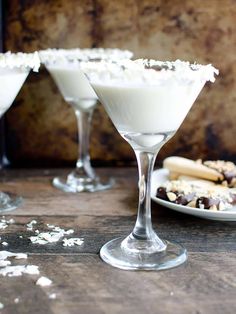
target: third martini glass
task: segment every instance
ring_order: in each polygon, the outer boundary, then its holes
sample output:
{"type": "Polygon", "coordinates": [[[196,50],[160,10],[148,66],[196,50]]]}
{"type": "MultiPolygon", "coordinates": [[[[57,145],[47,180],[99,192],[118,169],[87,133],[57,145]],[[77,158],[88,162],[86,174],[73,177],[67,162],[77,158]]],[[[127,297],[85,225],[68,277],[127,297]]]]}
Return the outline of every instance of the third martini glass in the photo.
{"type": "Polygon", "coordinates": [[[137,219],[133,231],[126,237],[121,237],[110,241],[103,246],[100,252],[101,259],[113,266],[123,269],[136,269],[156,270],[172,268],[181,264],[187,259],[187,252],[181,245],[160,239],[152,227],[150,200],[150,190],[151,176],[156,156],[161,147],[173,136],[181,124],[207,80],[214,81],[214,74],[219,72],[210,65],[203,66],[180,61],[170,62],[163,62],[151,60],[137,60],[135,61],[126,61],[115,64],[107,62],[101,62],[96,64],[89,62],[81,66],[89,78],[93,87],[118,131],[125,140],[130,144],[134,151],[137,159],[139,172],[139,202],[137,219]]]}
{"type": "Polygon", "coordinates": [[[54,186],[66,192],[93,192],[106,189],[111,187],[113,183],[113,179],[107,180],[98,177],[91,165],[89,151],[89,138],[91,121],[94,109],[97,103],[97,97],[80,68],[80,62],[90,60],[94,61],[101,60],[108,60],[115,61],[121,59],[131,58],[133,54],[129,51],[125,50],[96,48],[92,49],[77,49],[68,50],[62,49],[49,49],[40,52],[41,59],[52,76],[63,96],[66,102],[70,104],[73,108],[77,119],[79,135],[79,157],[76,164],[76,169],[65,178],[61,177],[54,178],[53,183],[54,186]]]}
{"type": "MultiPolygon", "coordinates": [[[[40,65],[40,61],[37,52],[33,53],[12,53],[9,52],[5,53],[0,53],[0,119],[2,116],[12,104],[16,96],[21,88],[29,73],[31,69],[37,72],[40,65]]],[[[21,197],[10,194],[4,192],[0,192],[0,212],[9,211],[14,209],[21,204],[21,197]]]]}

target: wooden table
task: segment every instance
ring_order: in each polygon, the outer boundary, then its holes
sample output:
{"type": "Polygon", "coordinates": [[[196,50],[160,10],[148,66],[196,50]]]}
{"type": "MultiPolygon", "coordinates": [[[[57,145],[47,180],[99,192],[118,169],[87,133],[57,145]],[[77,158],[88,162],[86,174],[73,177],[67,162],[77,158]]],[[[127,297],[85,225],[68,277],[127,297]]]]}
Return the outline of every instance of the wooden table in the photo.
{"type": "Polygon", "coordinates": [[[37,276],[25,275],[18,277],[0,277],[0,300],[5,306],[1,313],[32,313],[81,314],[156,313],[193,314],[208,313],[221,314],[236,313],[236,223],[217,222],[200,219],[177,213],[152,203],[154,225],[161,237],[180,241],[188,250],[190,256],[186,265],[167,271],[155,272],[139,271],[141,272],[123,271],[111,267],[100,260],[98,253],[100,248],[105,242],[118,236],[128,234],[131,230],[135,221],[137,201],[137,168],[117,168],[115,169],[98,169],[99,174],[111,173],[116,179],[116,185],[112,190],[90,194],[86,193],[78,195],[66,194],[51,187],[51,179],[55,174],[68,172],[64,170],[9,170],[5,172],[5,183],[0,185],[1,190],[15,192],[26,199],[20,209],[7,213],[6,217],[13,217],[17,222],[4,230],[0,230],[2,238],[9,243],[8,250],[15,252],[25,252],[30,255],[26,263],[39,265],[41,274],[52,279],[53,285],[46,287],[35,286],[37,276]],[[36,218],[42,230],[46,223],[57,225],[66,229],[74,228],[76,237],[84,237],[85,241],[84,246],[71,247],[63,247],[61,242],[42,246],[30,243],[28,239],[32,232],[26,230],[26,223],[36,218]],[[51,293],[56,293],[57,297],[54,301],[47,296],[51,293]],[[14,303],[14,298],[19,298],[19,304],[14,303]]]}

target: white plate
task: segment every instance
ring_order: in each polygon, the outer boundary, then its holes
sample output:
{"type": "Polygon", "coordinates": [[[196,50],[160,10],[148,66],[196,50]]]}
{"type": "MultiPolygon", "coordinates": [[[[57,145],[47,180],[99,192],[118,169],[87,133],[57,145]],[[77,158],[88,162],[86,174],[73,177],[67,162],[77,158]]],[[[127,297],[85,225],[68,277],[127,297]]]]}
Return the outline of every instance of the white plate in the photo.
{"type": "Polygon", "coordinates": [[[159,170],[155,170],[152,175],[151,197],[153,201],[163,206],[174,210],[182,213],[189,214],[202,218],[214,220],[229,221],[236,221],[236,206],[235,206],[224,211],[217,211],[217,212],[190,207],[172,203],[161,199],[156,197],[156,192],[158,187],[168,180],[169,173],[167,169],[161,169],[159,170]]]}

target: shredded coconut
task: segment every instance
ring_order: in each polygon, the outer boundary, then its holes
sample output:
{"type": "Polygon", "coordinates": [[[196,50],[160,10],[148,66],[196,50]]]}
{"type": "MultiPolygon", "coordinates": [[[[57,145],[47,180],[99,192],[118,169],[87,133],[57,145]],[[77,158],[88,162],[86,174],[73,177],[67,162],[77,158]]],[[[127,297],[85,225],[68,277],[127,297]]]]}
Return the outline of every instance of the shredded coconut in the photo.
{"type": "Polygon", "coordinates": [[[8,243],[4,241],[5,242],[0,243],[4,246],[8,246],[8,243]]]}
{"type": "Polygon", "coordinates": [[[8,226],[8,224],[7,224],[1,220],[0,223],[0,229],[6,229],[8,226]]]}
{"type": "Polygon", "coordinates": [[[144,85],[153,86],[163,84],[172,80],[179,83],[188,84],[196,80],[203,81],[209,81],[214,82],[215,80],[214,75],[220,72],[210,64],[206,65],[195,64],[191,64],[188,62],[178,60],[171,62],[167,62],[151,60],[139,59],[134,61],[130,60],[122,60],[114,62],[107,60],[103,60],[99,62],[81,62],[80,66],[92,83],[102,85],[106,84],[113,85],[127,85],[125,86],[144,85]],[[158,66],[158,70],[154,69],[158,66]]]}
{"type": "Polygon", "coordinates": [[[0,225],[0,229],[6,229],[8,226],[6,223],[1,220],[0,225]]]}
{"type": "Polygon", "coordinates": [[[7,261],[8,257],[13,257],[16,259],[25,259],[27,258],[27,254],[23,253],[14,253],[7,251],[0,251],[0,275],[6,276],[7,274],[9,277],[16,276],[20,276],[24,273],[29,274],[39,274],[38,266],[30,265],[21,265],[13,266],[11,265],[11,261],[7,261]]]}
{"type": "Polygon", "coordinates": [[[57,296],[56,293],[52,293],[48,295],[49,299],[56,299],[57,296]]]}
{"type": "Polygon", "coordinates": [[[3,309],[4,308],[4,304],[0,302],[0,309],[3,309]]]}
{"type": "Polygon", "coordinates": [[[0,267],[4,267],[12,264],[10,263],[12,262],[4,260],[0,260],[0,267]]]}
{"type": "Polygon", "coordinates": [[[13,253],[9,251],[0,251],[0,261],[4,261],[5,260],[9,257],[15,257],[15,259],[27,259],[27,254],[23,253],[13,253]]]}
{"type": "Polygon", "coordinates": [[[37,275],[39,274],[38,266],[32,265],[21,265],[11,266],[12,265],[1,268],[0,269],[0,275],[7,276],[11,277],[20,276],[24,273],[24,274],[37,275]]]}
{"type": "Polygon", "coordinates": [[[52,283],[52,281],[48,278],[43,276],[41,277],[37,280],[36,285],[38,285],[42,286],[42,287],[51,285],[52,283]]]}
{"type": "Polygon", "coordinates": [[[73,49],[51,49],[43,50],[39,51],[39,55],[42,62],[47,65],[58,64],[68,66],[73,65],[71,66],[79,65],[79,61],[100,60],[111,60],[128,59],[132,58],[133,54],[132,52],[127,50],[113,49],[106,48],[106,49],[101,48],[83,49],[75,48],[73,49]]]}
{"type": "Polygon", "coordinates": [[[12,53],[9,51],[5,53],[0,53],[0,68],[11,68],[9,69],[18,68],[29,68],[33,69],[33,71],[37,72],[40,66],[40,61],[38,52],[30,53],[24,53],[20,52],[16,53],[12,53]]]}
{"type": "Polygon", "coordinates": [[[27,257],[27,254],[23,253],[19,253],[15,254],[15,259],[27,259],[28,255],[27,257]]]}
{"type": "Polygon", "coordinates": [[[63,241],[63,246],[67,247],[68,246],[70,247],[76,245],[80,246],[84,243],[84,239],[82,238],[64,238],[63,241]]]}
{"type": "Polygon", "coordinates": [[[51,229],[55,228],[55,225],[47,224],[47,226],[50,230],[51,229]]]}
{"type": "Polygon", "coordinates": [[[33,220],[26,225],[27,226],[27,230],[32,231],[33,230],[33,226],[38,223],[37,222],[36,220],[33,220]]]}
{"type": "Polygon", "coordinates": [[[52,230],[48,232],[43,232],[39,233],[34,236],[32,236],[29,238],[32,243],[37,244],[44,245],[50,243],[57,242],[66,235],[68,235],[74,233],[74,231],[73,229],[65,230],[57,226],[51,226],[52,230]]]}
{"type": "Polygon", "coordinates": [[[19,298],[15,298],[14,301],[15,304],[18,304],[19,302],[19,298]]]}
{"type": "Polygon", "coordinates": [[[14,219],[12,219],[6,220],[5,217],[4,215],[0,221],[0,229],[6,229],[9,225],[14,223],[15,222],[14,219]]]}
{"type": "MultiPolygon", "coordinates": [[[[9,257],[17,259],[25,259],[27,258],[27,254],[23,253],[14,253],[7,251],[0,251],[0,275],[5,276],[12,277],[16,277],[21,276],[24,274],[34,275],[38,275],[40,274],[39,269],[39,267],[35,265],[11,265],[11,261],[7,260],[8,256],[9,257]]],[[[36,285],[44,286],[48,286],[52,284],[52,282],[49,278],[42,276],[37,280],[36,285]]],[[[56,298],[56,294],[52,294],[50,298],[54,299],[56,298]]],[[[15,298],[13,302],[18,303],[19,302],[19,298],[15,298]]],[[[0,306],[1,308],[1,303],[0,306]]]]}

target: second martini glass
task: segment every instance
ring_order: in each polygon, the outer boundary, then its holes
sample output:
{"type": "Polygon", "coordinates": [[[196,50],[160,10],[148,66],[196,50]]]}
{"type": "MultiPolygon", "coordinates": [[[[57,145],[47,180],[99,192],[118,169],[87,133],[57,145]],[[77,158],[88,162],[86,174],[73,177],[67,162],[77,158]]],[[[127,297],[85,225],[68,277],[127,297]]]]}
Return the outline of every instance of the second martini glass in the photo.
{"type": "Polygon", "coordinates": [[[97,97],[80,68],[80,62],[88,60],[94,61],[101,60],[108,60],[115,61],[120,59],[131,58],[133,54],[129,51],[125,50],[95,48],[93,49],[73,49],[69,50],[59,49],[49,49],[40,52],[41,59],[52,76],[63,96],[66,102],[70,104],[74,109],[78,124],[79,146],[79,156],[77,161],[75,170],[70,173],[66,178],[62,177],[56,177],[53,181],[54,186],[66,192],[93,192],[110,188],[114,183],[113,179],[106,179],[98,177],[91,165],[89,151],[89,138],[91,121],[94,109],[97,104],[97,97]]]}
{"type": "MultiPolygon", "coordinates": [[[[0,56],[0,119],[2,116],[12,104],[16,96],[21,88],[29,73],[31,69],[37,72],[40,65],[40,61],[37,52],[28,54],[24,53],[12,53],[9,52],[5,53],[1,53],[0,56]]],[[[22,198],[5,192],[0,192],[0,212],[3,212],[13,210],[21,204],[22,198]]]]}
{"type": "Polygon", "coordinates": [[[150,196],[151,177],[156,156],[161,147],[175,134],[207,80],[214,81],[214,74],[219,72],[210,65],[203,66],[180,61],[170,62],[163,62],[151,60],[139,60],[135,61],[126,61],[119,64],[113,64],[106,62],[101,62],[95,65],[91,62],[82,64],[82,68],[89,78],[93,87],[118,131],[125,140],[130,144],[134,151],[138,162],[139,178],[139,202],[137,219],[133,231],[126,237],[117,238],[105,244],[100,251],[100,255],[103,260],[113,266],[123,269],[138,270],[138,269],[155,270],[168,269],[179,265],[186,261],[187,257],[186,249],[181,245],[168,241],[160,239],[152,227],[150,196]]]}

